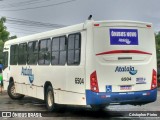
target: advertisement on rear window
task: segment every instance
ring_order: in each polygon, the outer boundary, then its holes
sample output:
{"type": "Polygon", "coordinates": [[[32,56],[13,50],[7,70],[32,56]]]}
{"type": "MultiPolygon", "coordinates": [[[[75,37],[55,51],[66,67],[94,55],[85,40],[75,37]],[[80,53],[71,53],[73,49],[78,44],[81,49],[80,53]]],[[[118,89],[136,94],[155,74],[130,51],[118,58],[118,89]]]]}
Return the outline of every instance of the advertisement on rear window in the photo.
{"type": "Polygon", "coordinates": [[[138,30],[136,29],[110,29],[110,44],[113,45],[138,45],[138,30]]]}

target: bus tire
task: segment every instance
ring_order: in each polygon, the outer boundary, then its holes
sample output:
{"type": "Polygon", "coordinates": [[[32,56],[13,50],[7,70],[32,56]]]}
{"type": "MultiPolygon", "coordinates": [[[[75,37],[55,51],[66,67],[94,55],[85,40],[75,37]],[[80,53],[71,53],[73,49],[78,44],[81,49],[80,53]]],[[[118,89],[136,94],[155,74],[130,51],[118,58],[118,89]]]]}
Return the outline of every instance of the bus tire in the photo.
{"type": "Polygon", "coordinates": [[[55,103],[54,102],[54,95],[53,88],[50,86],[48,86],[46,92],[45,96],[46,98],[45,97],[46,102],[46,106],[48,111],[54,111],[56,107],[55,103]]]}
{"type": "Polygon", "coordinates": [[[20,94],[16,93],[15,92],[15,86],[13,82],[12,82],[10,83],[9,83],[7,91],[10,98],[15,100],[19,100],[23,98],[25,95],[20,94]]]}
{"type": "Polygon", "coordinates": [[[93,110],[96,111],[105,110],[105,109],[108,105],[103,104],[101,105],[90,105],[93,110]]]}

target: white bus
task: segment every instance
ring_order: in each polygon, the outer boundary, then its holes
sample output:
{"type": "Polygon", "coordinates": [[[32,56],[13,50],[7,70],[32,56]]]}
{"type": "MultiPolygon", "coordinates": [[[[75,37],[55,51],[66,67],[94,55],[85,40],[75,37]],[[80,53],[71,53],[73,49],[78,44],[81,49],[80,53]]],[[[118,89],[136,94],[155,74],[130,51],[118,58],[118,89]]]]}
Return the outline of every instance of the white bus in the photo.
{"type": "Polygon", "coordinates": [[[7,41],[4,46],[4,68],[3,72],[4,84],[4,89],[8,91],[8,95],[13,99],[21,99],[25,95],[44,100],[46,101],[46,105],[49,111],[54,110],[57,106],[57,104],[78,105],[89,105],[94,108],[102,109],[111,104],[122,104],[141,105],[156,101],[157,96],[157,69],[156,60],[155,39],[152,25],[153,24],[133,21],[100,21],[88,20],[84,23],[75,25],[54,30],[7,41]]]}

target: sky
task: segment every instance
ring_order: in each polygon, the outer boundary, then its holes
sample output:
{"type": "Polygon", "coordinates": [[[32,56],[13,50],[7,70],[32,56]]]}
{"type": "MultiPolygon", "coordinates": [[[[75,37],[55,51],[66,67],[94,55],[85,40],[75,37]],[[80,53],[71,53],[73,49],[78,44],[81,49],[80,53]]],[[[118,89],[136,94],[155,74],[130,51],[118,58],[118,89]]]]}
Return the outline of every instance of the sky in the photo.
{"type": "Polygon", "coordinates": [[[102,20],[131,20],[136,21],[149,22],[153,24],[154,30],[156,32],[160,31],[160,0],[0,0],[0,17],[4,16],[8,19],[7,20],[5,24],[7,28],[7,29],[11,34],[12,35],[16,35],[19,37],[42,32],[55,29],[61,27],[72,25],[85,22],[90,14],[94,15],[93,16],[93,20],[97,21],[102,20]]]}

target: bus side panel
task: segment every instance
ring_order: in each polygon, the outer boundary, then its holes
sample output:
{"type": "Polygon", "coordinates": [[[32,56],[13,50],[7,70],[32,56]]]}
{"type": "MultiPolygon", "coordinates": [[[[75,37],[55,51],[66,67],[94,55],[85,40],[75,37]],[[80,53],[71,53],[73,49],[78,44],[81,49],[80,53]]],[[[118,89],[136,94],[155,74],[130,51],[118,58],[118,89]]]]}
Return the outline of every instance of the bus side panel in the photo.
{"type": "Polygon", "coordinates": [[[7,90],[9,83],[9,81],[4,79],[3,80],[3,89],[6,90],[7,90]]]}
{"type": "Polygon", "coordinates": [[[31,66],[33,65],[21,66],[11,66],[11,72],[14,79],[18,84],[16,84],[16,92],[19,93],[38,98],[43,99],[44,99],[44,88],[40,86],[44,86],[45,82],[47,81],[51,83],[54,90],[55,100],[56,103],[63,104],[87,104],[84,102],[85,88],[85,82],[86,84],[85,75],[85,59],[86,31],[82,31],[81,34],[81,48],[80,65],[68,66],[70,65],[60,66],[51,66],[53,65],[45,66],[41,66],[37,65],[31,66]],[[32,74],[34,79],[32,83],[30,81],[29,75],[25,75],[24,73],[27,72],[26,69],[29,69],[33,72],[29,73],[32,74]],[[74,95],[76,95],[76,96],[73,100],[72,97],[70,97],[74,95]],[[81,81],[81,83],[75,82],[79,80],[81,81]],[[66,98],[70,98],[67,101],[66,98]],[[26,86],[21,86],[24,84],[26,86]]]}
{"type": "Polygon", "coordinates": [[[85,59],[86,43],[86,31],[79,32],[81,33],[81,45],[80,60],[80,64],[78,65],[68,65],[64,66],[67,68],[65,68],[66,70],[66,74],[64,74],[64,75],[66,79],[66,89],[62,89],[62,91],[59,91],[59,104],[73,104],[82,105],[87,104],[84,101],[85,89],[86,80],[85,77],[85,59]],[[69,99],[66,99],[67,98],[69,99]]]}
{"type": "Polygon", "coordinates": [[[44,87],[38,87],[40,86],[36,87],[36,94],[37,98],[44,100],[44,93],[43,95],[44,91],[44,87]]]}
{"type": "Polygon", "coordinates": [[[58,92],[59,96],[58,101],[59,99],[58,103],[60,104],[64,104],[77,105],[86,105],[86,103],[85,94],[76,93],[72,92],[62,91],[60,91],[58,92]]]}

